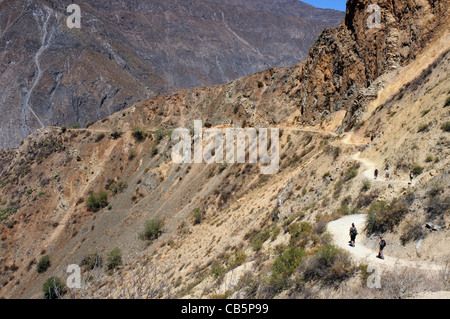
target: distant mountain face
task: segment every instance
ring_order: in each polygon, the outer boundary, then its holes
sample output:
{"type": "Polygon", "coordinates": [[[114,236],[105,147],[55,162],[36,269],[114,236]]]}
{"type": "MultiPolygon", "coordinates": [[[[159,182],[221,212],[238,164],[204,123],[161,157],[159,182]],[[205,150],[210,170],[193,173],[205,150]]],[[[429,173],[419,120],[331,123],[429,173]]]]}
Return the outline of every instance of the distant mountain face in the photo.
{"type": "Polygon", "coordinates": [[[146,98],[184,88],[219,84],[275,66],[292,66],[306,57],[310,46],[323,29],[339,24],[345,16],[342,12],[318,9],[295,0],[228,0],[224,1],[208,0],[141,0],[135,1],[113,0],[81,0],[76,2],[82,10],[82,29],[68,29],[66,8],[73,1],[59,0],[2,0],[0,4],[0,106],[0,148],[16,147],[24,137],[42,126],[84,124],[97,120],[146,98]]]}

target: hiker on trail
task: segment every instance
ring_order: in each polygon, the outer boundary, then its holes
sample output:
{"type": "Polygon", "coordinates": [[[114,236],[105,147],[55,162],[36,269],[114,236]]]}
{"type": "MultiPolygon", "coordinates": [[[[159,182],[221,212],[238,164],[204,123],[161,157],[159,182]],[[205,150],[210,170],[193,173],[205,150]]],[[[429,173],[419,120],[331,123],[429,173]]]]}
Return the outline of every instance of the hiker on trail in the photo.
{"type": "Polygon", "coordinates": [[[382,236],[380,236],[380,239],[378,244],[379,246],[379,252],[377,256],[377,258],[384,259],[384,257],[383,250],[386,245],[386,241],[384,240],[382,236]]]}
{"type": "Polygon", "coordinates": [[[386,169],[386,176],[385,174],[386,180],[388,180],[390,179],[390,171],[388,167],[386,169]]]}
{"type": "Polygon", "coordinates": [[[354,223],[352,223],[352,226],[349,231],[350,235],[350,246],[355,247],[355,239],[358,233],[354,223]]]}
{"type": "Polygon", "coordinates": [[[412,183],[414,176],[412,171],[410,171],[409,174],[410,179],[410,183],[412,183]]]}
{"type": "Polygon", "coordinates": [[[378,169],[375,169],[374,174],[374,179],[377,179],[378,177],[379,172],[378,169]]]}

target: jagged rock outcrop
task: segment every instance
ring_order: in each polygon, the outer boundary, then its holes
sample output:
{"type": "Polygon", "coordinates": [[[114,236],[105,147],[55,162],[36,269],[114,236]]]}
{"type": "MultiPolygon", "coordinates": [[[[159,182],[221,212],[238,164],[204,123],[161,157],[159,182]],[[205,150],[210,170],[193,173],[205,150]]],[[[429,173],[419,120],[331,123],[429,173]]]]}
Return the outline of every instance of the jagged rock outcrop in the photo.
{"type": "Polygon", "coordinates": [[[378,1],[381,17],[381,23],[380,28],[369,28],[367,22],[373,12],[366,11],[372,1],[362,0],[349,0],[347,4],[346,16],[343,24],[336,28],[326,30],[312,47],[308,59],[298,67],[298,74],[299,88],[295,93],[299,98],[298,102],[302,115],[302,123],[316,123],[323,119],[332,112],[342,109],[350,111],[343,126],[347,128],[354,124],[357,119],[353,115],[361,105],[354,106],[355,99],[360,100],[360,90],[369,88],[377,77],[386,72],[406,63],[413,59],[433,33],[448,17],[448,1],[426,1],[420,0],[398,1],[378,1]]]}

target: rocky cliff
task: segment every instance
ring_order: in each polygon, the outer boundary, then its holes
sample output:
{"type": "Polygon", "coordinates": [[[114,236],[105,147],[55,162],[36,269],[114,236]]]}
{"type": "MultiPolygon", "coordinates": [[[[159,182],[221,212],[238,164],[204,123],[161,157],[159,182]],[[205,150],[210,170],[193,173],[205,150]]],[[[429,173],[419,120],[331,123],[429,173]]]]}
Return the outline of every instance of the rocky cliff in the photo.
{"type": "Polygon", "coordinates": [[[0,121],[0,148],[16,147],[22,139],[37,128],[53,125],[85,125],[149,97],[195,86],[219,84],[266,69],[271,66],[288,66],[296,64],[306,56],[309,47],[324,28],[338,24],[344,15],[340,12],[315,9],[299,5],[288,8],[294,15],[285,13],[286,2],[272,2],[265,10],[234,4],[205,1],[79,1],[83,26],[79,29],[69,29],[66,25],[67,14],[66,10],[71,1],[53,0],[19,1],[5,0],[0,3],[0,66],[0,88],[2,95],[0,110],[5,115],[0,121]],[[301,17],[303,10],[309,14],[301,17]]]}

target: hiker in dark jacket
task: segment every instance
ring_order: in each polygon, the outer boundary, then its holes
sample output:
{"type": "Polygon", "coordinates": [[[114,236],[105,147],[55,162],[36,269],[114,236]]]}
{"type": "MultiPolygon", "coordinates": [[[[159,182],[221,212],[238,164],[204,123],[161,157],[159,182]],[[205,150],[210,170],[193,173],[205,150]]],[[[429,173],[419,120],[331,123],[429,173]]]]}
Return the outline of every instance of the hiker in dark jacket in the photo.
{"type": "Polygon", "coordinates": [[[350,235],[350,246],[355,247],[355,240],[358,233],[354,223],[352,223],[352,226],[349,231],[350,235]]]}
{"type": "Polygon", "coordinates": [[[379,254],[377,256],[378,258],[383,259],[384,259],[384,257],[383,250],[386,245],[386,241],[384,240],[382,236],[380,236],[380,239],[378,244],[379,246],[379,254]]]}
{"type": "Polygon", "coordinates": [[[378,169],[375,169],[374,174],[374,179],[377,179],[378,177],[379,172],[378,169]]]}

